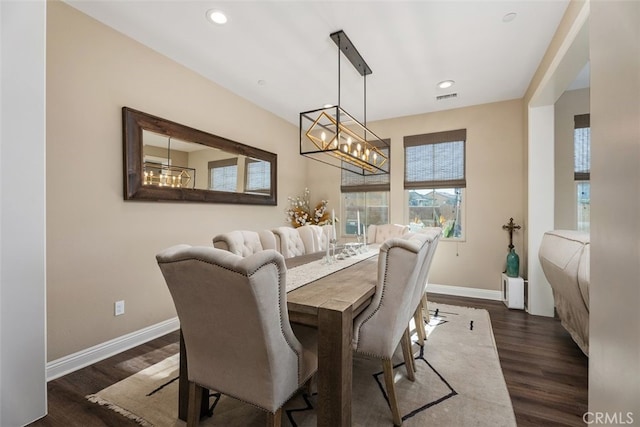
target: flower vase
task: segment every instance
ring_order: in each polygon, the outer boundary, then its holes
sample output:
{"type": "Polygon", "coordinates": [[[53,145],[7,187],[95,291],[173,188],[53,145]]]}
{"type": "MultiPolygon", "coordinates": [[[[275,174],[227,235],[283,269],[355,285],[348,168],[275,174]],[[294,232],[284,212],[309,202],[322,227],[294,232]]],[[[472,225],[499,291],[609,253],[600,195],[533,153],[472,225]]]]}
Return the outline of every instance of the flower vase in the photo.
{"type": "Polygon", "coordinates": [[[519,277],[519,257],[514,248],[511,248],[509,253],[507,256],[507,262],[506,273],[508,277],[519,277]]]}

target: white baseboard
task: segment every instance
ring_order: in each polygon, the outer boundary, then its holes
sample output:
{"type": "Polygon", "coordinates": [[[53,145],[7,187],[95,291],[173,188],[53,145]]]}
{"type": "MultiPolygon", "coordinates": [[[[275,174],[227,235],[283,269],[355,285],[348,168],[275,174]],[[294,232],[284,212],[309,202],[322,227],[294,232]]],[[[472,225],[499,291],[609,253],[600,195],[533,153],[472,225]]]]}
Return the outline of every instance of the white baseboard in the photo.
{"type": "Polygon", "coordinates": [[[46,372],[47,382],[57,378],[105,359],[119,353],[179,329],[179,322],[177,317],[173,318],[103,343],[61,358],[47,363],[46,368],[46,372]]]}
{"type": "Polygon", "coordinates": [[[432,284],[430,282],[427,287],[427,293],[441,294],[466,297],[493,300],[502,301],[502,290],[491,290],[456,286],[432,284]]]}
{"type": "MultiPolygon", "coordinates": [[[[179,329],[179,322],[177,317],[168,320],[117,338],[47,363],[46,368],[47,382],[105,359],[119,353],[179,329]]],[[[499,290],[490,290],[456,286],[432,284],[430,283],[427,288],[427,293],[441,294],[501,301],[503,293],[499,290]]]]}

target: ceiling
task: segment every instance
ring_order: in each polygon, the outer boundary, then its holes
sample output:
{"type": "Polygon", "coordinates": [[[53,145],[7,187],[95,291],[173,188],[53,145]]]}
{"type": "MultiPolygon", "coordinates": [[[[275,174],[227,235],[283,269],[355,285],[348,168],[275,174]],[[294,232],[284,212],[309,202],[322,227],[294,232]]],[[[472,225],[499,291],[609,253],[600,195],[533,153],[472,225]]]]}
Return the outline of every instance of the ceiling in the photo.
{"type": "Polygon", "coordinates": [[[193,70],[236,94],[297,125],[300,112],[338,103],[338,48],[329,35],[343,29],[374,73],[366,77],[366,103],[365,98],[365,80],[342,55],[340,73],[340,105],[357,119],[370,121],[513,99],[522,98],[568,5],[568,0],[498,1],[481,0],[361,1],[264,0],[260,1],[181,1],[65,0],[70,5],[193,70]],[[214,24],[205,18],[209,9],[223,10],[229,19],[225,25],[214,24]],[[448,89],[438,89],[437,82],[452,79],[456,84],[448,89]],[[456,93],[457,97],[437,101],[436,96],[456,93]],[[516,13],[516,18],[509,22],[502,20],[509,13],[516,13]]]}

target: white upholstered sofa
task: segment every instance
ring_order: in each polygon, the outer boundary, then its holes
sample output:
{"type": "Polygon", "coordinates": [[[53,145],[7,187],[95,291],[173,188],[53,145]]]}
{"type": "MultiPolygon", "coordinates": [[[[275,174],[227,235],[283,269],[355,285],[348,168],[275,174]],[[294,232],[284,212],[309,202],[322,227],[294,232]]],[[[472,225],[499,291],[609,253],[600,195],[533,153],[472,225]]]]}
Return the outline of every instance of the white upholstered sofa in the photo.
{"type": "Polygon", "coordinates": [[[552,288],[557,313],[563,326],[571,335],[573,339],[585,354],[588,355],[589,343],[589,296],[590,274],[590,237],[589,233],[570,230],[554,230],[545,233],[539,250],[539,257],[543,271],[552,288]]]}

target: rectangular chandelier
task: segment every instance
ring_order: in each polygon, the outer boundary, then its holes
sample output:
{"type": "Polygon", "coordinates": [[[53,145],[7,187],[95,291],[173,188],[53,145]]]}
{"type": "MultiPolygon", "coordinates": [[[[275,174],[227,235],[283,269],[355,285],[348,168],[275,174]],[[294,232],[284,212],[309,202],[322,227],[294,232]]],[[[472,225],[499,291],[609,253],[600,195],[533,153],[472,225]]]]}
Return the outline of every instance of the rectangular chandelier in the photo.
{"type": "Polygon", "coordinates": [[[389,144],[381,139],[374,133],[366,127],[366,75],[371,74],[371,70],[344,32],[341,30],[329,35],[339,48],[338,55],[338,105],[308,111],[300,113],[300,154],[315,160],[347,171],[365,176],[389,174],[389,157],[390,149],[389,144]],[[340,107],[340,52],[345,55],[364,78],[365,119],[364,125],[340,107]]]}
{"type": "Polygon", "coordinates": [[[379,175],[388,173],[388,157],[389,145],[378,137],[350,115],[339,106],[333,106],[300,113],[300,154],[323,163],[363,175],[379,175]],[[352,166],[345,169],[343,162],[352,166]]]}

